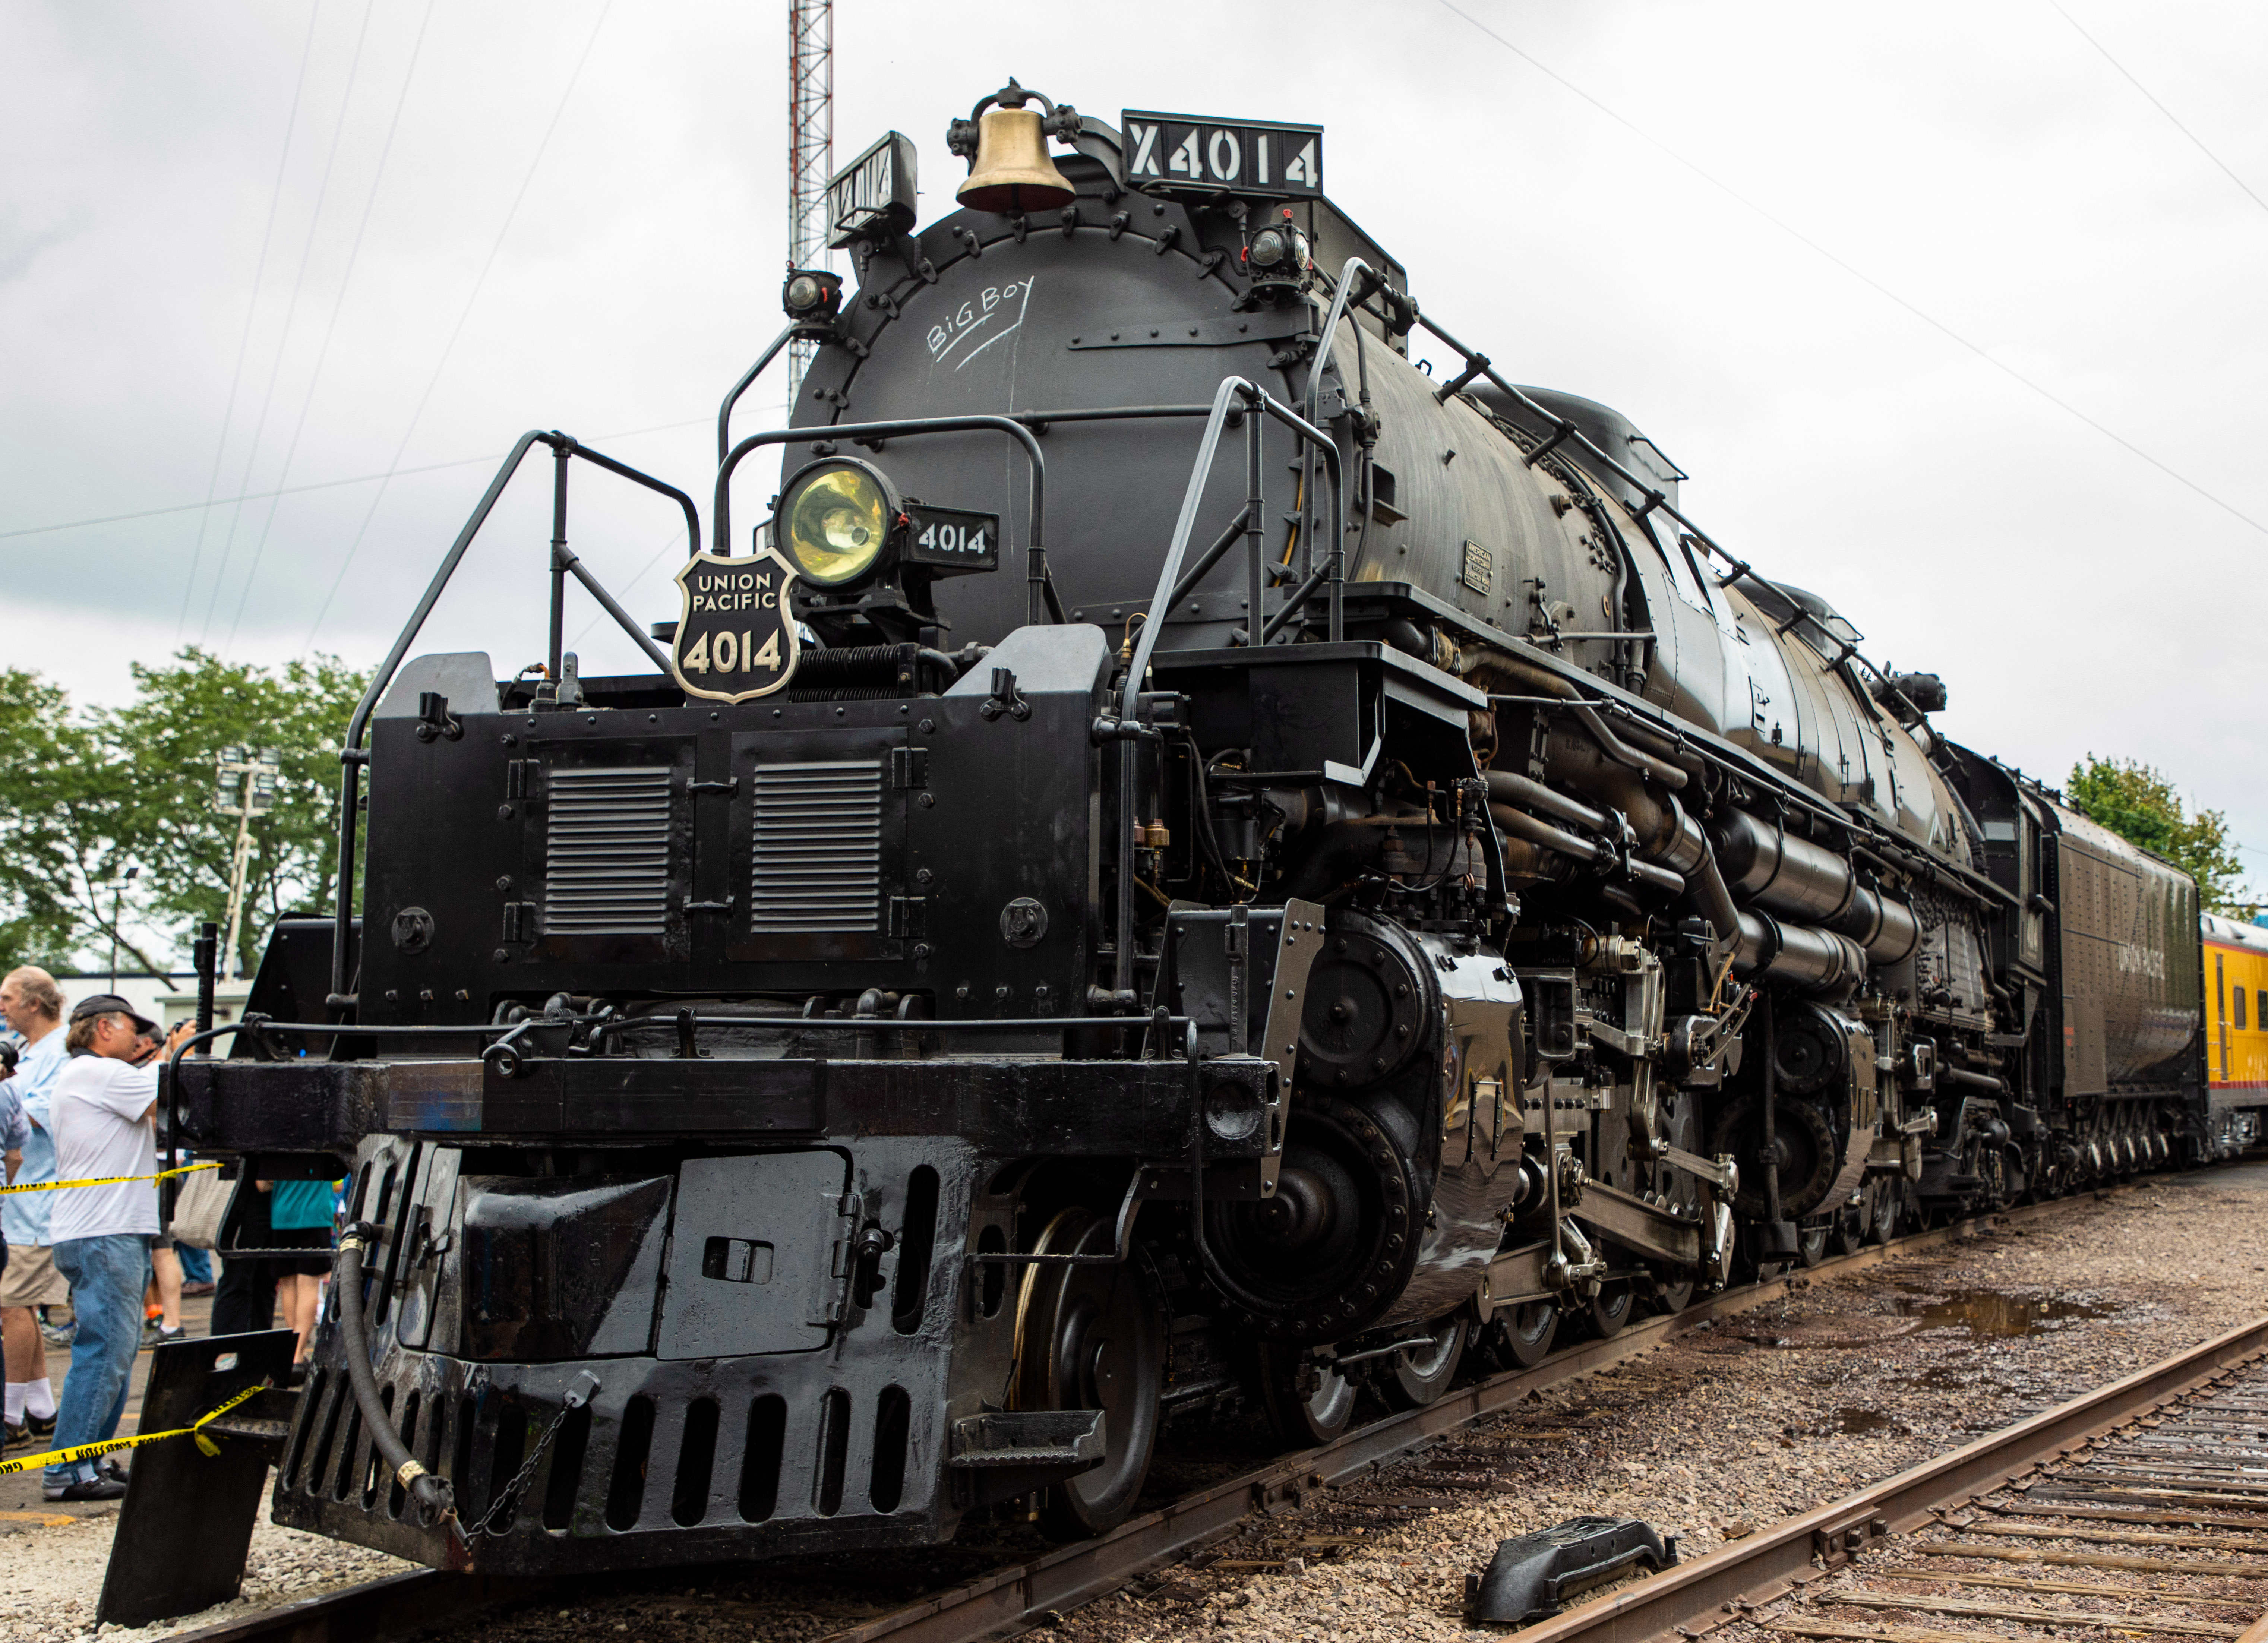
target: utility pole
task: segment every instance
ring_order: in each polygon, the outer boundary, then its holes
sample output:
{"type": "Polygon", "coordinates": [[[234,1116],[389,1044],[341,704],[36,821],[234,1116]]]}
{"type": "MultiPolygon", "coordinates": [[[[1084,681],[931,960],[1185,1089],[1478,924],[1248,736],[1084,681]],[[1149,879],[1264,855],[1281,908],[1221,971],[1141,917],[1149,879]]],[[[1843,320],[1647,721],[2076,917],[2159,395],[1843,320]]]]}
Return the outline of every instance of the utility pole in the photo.
{"type": "MultiPolygon", "coordinates": [[[[824,269],[830,260],[826,245],[825,193],[831,173],[831,63],[832,0],[789,0],[789,182],[788,264],[790,269],[824,269]]],[[[790,416],[815,343],[799,340],[790,344],[790,416]]]]}
{"type": "Polygon", "coordinates": [[[217,785],[213,810],[239,819],[232,862],[225,958],[226,977],[239,978],[239,941],[247,885],[250,842],[249,822],[273,810],[280,762],[279,750],[267,747],[252,753],[240,747],[222,748],[216,760],[217,785]]]}
{"type": "Polygon", "coordinates": [[[111,927],[109,991],[114,994],[117,990],[118,961],[118,927],[122,908],[122,895],[138,874],[138,866],[129,866],[110,885],[114,891],[114,906],[111,927]]]}

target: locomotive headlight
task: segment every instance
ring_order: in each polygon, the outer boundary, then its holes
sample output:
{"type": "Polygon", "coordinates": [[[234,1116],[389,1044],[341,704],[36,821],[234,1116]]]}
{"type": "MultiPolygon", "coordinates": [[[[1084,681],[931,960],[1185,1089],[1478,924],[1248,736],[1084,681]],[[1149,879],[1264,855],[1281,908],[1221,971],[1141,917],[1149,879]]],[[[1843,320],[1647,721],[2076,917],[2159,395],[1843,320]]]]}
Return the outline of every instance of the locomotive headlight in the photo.
{"type": "Polygon", "coordinates": [[[814,323],[831,320],[839,308],[843,287],[842,276],[823,269],[791,269],[782,289],[783,308],[790,319],[799,323],[814,323]]]}
{"type": "Polygon", "coordinates": [[[1288,220],[1263,228],[1252,235],[1245,253],[1248,269],[1257,279],[1267,282],[1297,281],[1303,277],[1309,265],[1309,245],[1306,235],[1288,220]]]}
{"type": "Polygon", "coordinates": [[[779,509],[781,545],[802,578],[817,586],[839,586],[864,575],[877,564],[901,511],[883,476],[861,462],[828,461],[806,468],[792,481],[779,509]]]}

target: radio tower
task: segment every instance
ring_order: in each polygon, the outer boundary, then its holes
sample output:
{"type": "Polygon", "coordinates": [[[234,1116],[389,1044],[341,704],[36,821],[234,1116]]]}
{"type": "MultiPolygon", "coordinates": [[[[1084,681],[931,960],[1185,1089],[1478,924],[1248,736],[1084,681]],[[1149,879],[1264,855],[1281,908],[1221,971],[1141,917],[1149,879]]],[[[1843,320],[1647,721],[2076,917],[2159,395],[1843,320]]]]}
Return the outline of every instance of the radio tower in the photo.
{"type": "MultiPolygon", "coordinates": [[[[832,0],[789,0],[790,68],[788,262],[791,269],[825,268],[829,262],[824,208],[825,190],[831,171],[831,58],[832,0]]],[[[791,414],[815,343],[798,341],[791,344],[790,375],[791,414]]]]}

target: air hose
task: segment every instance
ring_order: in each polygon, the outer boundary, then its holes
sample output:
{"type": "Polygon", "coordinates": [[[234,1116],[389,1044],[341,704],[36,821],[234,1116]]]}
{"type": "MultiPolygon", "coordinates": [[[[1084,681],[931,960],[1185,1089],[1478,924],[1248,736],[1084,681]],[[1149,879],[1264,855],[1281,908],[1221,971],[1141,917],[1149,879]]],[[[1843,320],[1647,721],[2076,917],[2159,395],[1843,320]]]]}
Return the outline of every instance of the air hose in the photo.
{"type": "Polygon", "coordinates": [[[415,1503],[420,1527],[431,1528],[453,1510],[453,1492],[449,1482],[429,1472],[409,1455],[382,1403],[370,1364],[368,1333],[363,1310],[363,1262],[365,1250],[379,1241],[380,1229],[368,1222],[357,1222],[343,1233],[336,1253],[333,1292],[336,1300],[347,1372],[360,1418],[387,1469],[415,1503]]]}

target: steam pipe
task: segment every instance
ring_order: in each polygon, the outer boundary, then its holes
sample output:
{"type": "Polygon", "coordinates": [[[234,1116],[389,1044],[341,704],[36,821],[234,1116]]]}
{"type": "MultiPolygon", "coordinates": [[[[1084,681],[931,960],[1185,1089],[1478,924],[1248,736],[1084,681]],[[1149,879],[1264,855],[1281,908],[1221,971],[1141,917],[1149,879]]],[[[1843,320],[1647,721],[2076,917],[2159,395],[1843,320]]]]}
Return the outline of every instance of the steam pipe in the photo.
{"type": "Polygon", "coordinates": [[[1609,829],[1605,813],[1532,779],[1511,771],[1491,769],[1484,773],[1491,797],[1503,803],[1548,814],[1557,819],[1602,833],[1609,829]]]}
{"type": "Polygon", "coordinates": [[[1515,836],[1543,846],[1585,863],[1597,863],[1605,853],[1602,847],[1506,805],[1492,802],[1488,808],[1498,825],[1515,836]]]}
{"type": "Polygon", "coordinates": [[[1587,704],[1572,703],[1570,711],[1614,762],[1640,771],[1674,792],[1687,786],[1690,778],[1684,770],[1630,747],[1611,730],[1594,708],[1587,704]]]}

